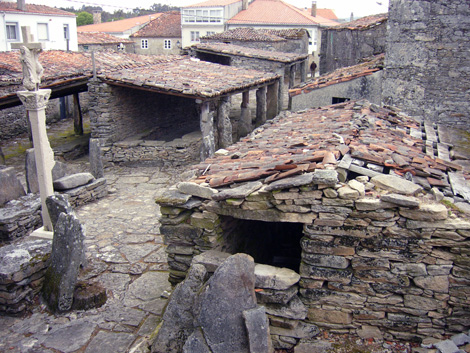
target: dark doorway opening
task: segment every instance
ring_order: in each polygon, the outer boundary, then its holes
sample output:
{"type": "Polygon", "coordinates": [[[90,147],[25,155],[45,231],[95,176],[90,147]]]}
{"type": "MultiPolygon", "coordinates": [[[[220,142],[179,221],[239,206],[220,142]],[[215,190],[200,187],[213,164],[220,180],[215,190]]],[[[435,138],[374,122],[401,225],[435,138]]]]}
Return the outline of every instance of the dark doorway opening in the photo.
{"type": "Polygon", "coordinates": [[[197,52],[197,58],[203,61],[206,61],[223,65],[230,66],[231,62],[231,60],[229,56],[220,55],[202,52],[197,52]]]}
{"type": "Polygon", "coordinates": [[[350,101],[350,98],[334,97],[332,97],[332,104],[336,104],[345,102],[350,101]]]}

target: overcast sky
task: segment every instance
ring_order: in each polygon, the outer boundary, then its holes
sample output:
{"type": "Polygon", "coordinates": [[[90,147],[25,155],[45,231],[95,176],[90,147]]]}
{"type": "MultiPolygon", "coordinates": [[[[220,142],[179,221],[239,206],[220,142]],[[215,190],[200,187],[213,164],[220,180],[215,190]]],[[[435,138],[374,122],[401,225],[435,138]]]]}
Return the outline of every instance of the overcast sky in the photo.
{"type": "MultiPolygon", "coordinates": [[[[68,7],[72,6],[77,9],[81,8],[83,4],[87,5],[100,6],[105,10],[111,12],[119,8],[126,10],[130,10],[137,7],[142,8],[148,8],[155,3],[165,4],[175,6],[185,6],[205,1],[203,0],[138,0],[134,1],[124,0],[26,0],[27,3],[49,5],[47,6],[68,7]]],[[[380,13],[387,12],[389,0],[317,0],[317,8],[329,8],[333,9],[339,18],[349,18],[352,11],[355,17],[363,16],[380,13]]],[[[312,2],[311,0],[283,0],[298,7],[310,7],[312,2]]]]}

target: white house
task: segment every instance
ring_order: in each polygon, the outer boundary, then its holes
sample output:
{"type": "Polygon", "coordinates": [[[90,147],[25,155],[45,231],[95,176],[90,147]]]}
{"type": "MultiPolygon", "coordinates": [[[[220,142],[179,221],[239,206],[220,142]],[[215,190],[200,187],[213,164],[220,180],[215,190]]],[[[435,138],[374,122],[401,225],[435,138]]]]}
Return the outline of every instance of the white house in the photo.
{"type": "Polygon", "coordinates": [[[55,8],[43,5],[25,4],[25,0],[20,0],[13,2],[0,1],[0,51],[11,51],[11,43],[23,41],[21,30],[21,26],[29,26],[35,41],[44,42],[44,46],[46,50],[65,50],[78,51],[78,46],[76,20],[75,14],[55,8]]]}
{"type": "Polygon", "coordinates": [[[184,7],[181,12],[182,44],[183,49],[199,42],[200,37],[222,32],[226,30],[226,22],[245,8],[246,9],[248,0],[209,0],[204,2],[184,7]]]}

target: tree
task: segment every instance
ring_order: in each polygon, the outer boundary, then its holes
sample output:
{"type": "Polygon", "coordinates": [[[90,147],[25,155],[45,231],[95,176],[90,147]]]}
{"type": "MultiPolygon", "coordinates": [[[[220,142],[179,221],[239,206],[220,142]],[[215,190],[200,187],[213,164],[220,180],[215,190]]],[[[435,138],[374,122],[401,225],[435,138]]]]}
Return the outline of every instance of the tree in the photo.
{"type": "Polygon", "coordinates": [[[83,11],[79,13],[78,14],[76,19],[77,23],[77,26],[81,26],[91,24],[93,24],[93,15],[87,12],[83,11]]]}

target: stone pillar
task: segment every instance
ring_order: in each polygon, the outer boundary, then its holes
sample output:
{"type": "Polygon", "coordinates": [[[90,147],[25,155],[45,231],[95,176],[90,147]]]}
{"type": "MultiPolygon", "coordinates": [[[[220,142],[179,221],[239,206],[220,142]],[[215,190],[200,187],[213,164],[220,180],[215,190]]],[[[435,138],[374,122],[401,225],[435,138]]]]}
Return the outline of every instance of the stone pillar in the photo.
{"type": "Polygon", "coordinates": [[[276,81],[276,82],[272,84],[267,87],[267,119],[271,119],[278,115],[279,107],[279,81],[276,81]]]}
{"type": "Polygon", "coordinates": [[[281,76],[278,82],[278,87],[279,85],[278,92],[278,114],[284,107],[284,105],[283,98],[285,94],[285,82],[284,75],[281,75],[281,76]]]}
{"type": "Polygon", "coordinates": [[[246,136],[248,134],[253,130],[252,123],[251,114],[249,106],[249,91],[246,91],[242,93],[241,113],[238,132],[240,137],[246,136]]]}
{"type": "Polygon", "coordinates": [[[289,89],[291,89],[295,84],[295,73],[296,75],[295,68],[295,64],[289,68],[289,89]]]}
{"type": "Polygon", "coordinates": [[[41,198],[43,226],[46,231],[53,231],[52,226],[46,203],[46,198],[54,194],[53,186],[52,171],[54,164],[53,152],[50,146],[46,130],[46,119],[45,110],[51,93],[51,89],[42,89],[37,91],[23,91],[17,92],[20,99],[25,106],[29,114],[30,121],[33,138],[33,142],[36,164],[40,194],[41,198]]]}
{"type": "Polygon", "coordinates": [[[210,111],[210,102],[199,102],[200,112],[200,127],[202,134],[202,144],[200,156],[202,161],[214,154],[215,150],[214,122],[213,112],[210,111]]]}
{"type": "Polygon", "coordinates": [[[232,136],[232,125],[230,119],[231,97],[230,96],[226,97],[222,97],[219,102],[219,106],[217,118],[218,138],[218,148],[225,148],[229,146],[233,143],[232,136]]]}
{"type": "Polygon", "coordinates": [[[104,172],[102,158],[102,154],[101,147],[99,139],[90,138],[89,143],[89,158],[91,174],[97,179],[104,177],[104,172]]]}
{"type": "Polygon", "coordinates": [[[307,77],[307,59],[306,59],[300,63],[300,68],[301,82],[305,82],[307,77]]]}
{"type": "Polygon", "coordinates": [[[73,112],[74,122],[74,131],[76,135],[83,135],[84,131],[83,130],[83,121],[81,107],[80,108],[79,94],[74,92],[73,96],[73,100],[74,108],[73,112]]]}
{"type": "Polygon", "coordinates": [[[266,121],[267,111],[266,100],[267,90],[267,86],[264,86],[259,88],[256,92],[256,117],[255,126],[257,127],[265,123],[266,121]]]}

